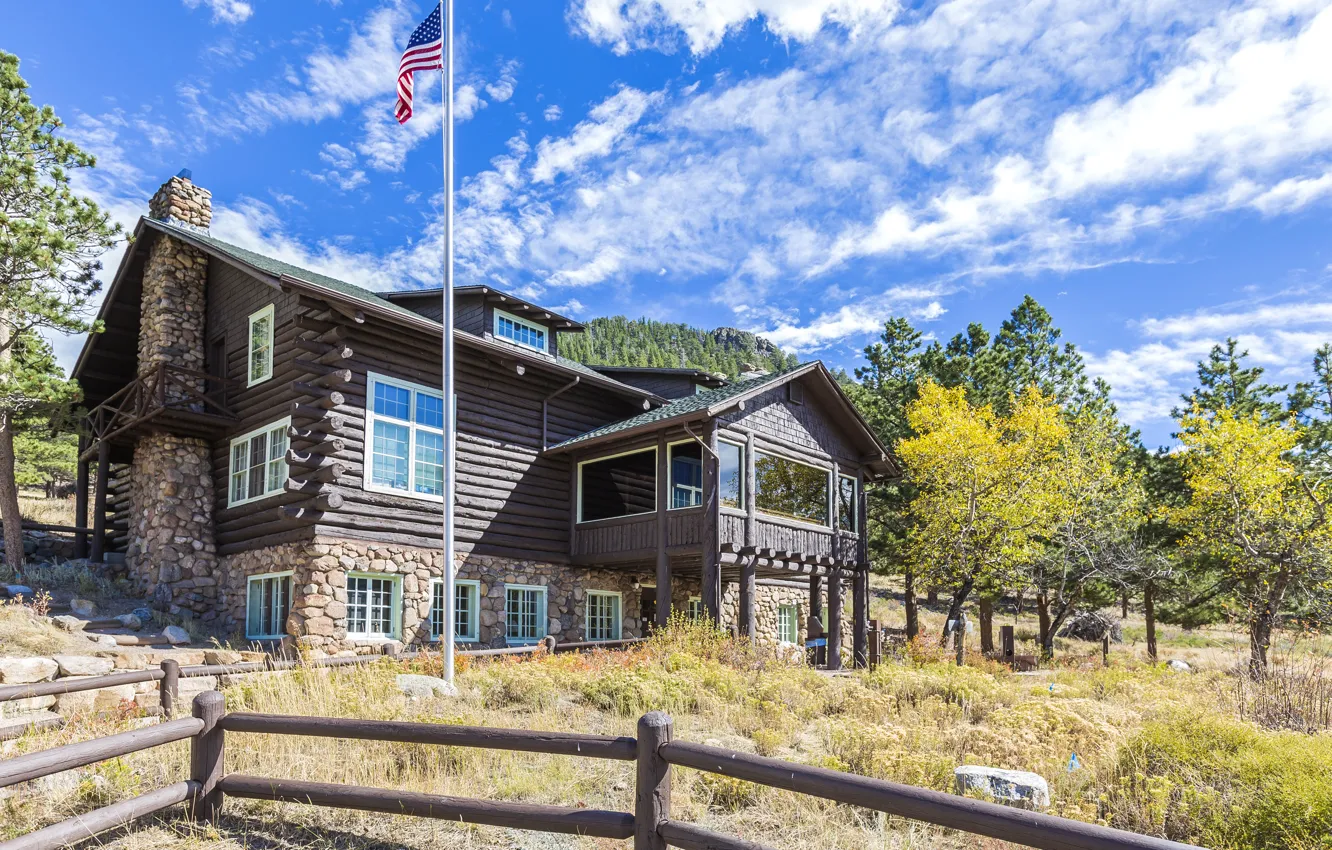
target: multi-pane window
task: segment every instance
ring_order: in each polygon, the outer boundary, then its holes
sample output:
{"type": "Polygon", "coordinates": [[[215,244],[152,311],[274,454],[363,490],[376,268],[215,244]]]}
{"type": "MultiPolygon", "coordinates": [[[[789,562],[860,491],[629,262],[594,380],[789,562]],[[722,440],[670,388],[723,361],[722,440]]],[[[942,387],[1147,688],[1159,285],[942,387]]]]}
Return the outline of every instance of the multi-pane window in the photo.
{"type": "Polygon", "coordinates": [[[347,577],[347,631],[350,638],[396,638],[396,609],[400,597],[397,578],[354,574],[347,577]]]}
{"type": "Polygon", "coordinates": [[[288,572],[274,574],[251,576],[247,580],[246,637],[253,640],[282,638],[286,631],[286,621],[290,611],[292,574],[288,572]]]}
{"type": "Polygon", "coordinates": [[[288,443],[287,430],[291,419],[284,419],[231,440],[230,449],[228,507],[259,499],[283,491],[288,473],[286,458],[288,443]]]}
{"type": "Polygon", "coordinates": [[[652,512],[656,510],[656,477],[657,457],[655,448],[642,450],[580,463],[578,468],[579,480],[579,521],[584,522],[652,512]]]}
{"type": "Polygon", "coordinates": [[[506,638],[509,643],[531,643],[539,641],[543,638],[547,606],[546,588],[537,586],[507,585],[505,591],[505,607],[506,638]]]}
{"type": "Polygon", "coordinates": [[[701,598],[697,597],[691,597],[687,602],[686,612],[687,616],[690,620],[701,620],[703,617],[703,608],[701,598]]]}
{"type": "Polygon", "coordinates": [[[503,338],[520,345],[545,352],[547,349],[545,328],[496,309],[494,332],[495,336],[503,338]]]}
{"type": "Polygon", "coordinates": [[[719,462],[719,486],[720,502],[724,506],[740,509],[744,509],[744,482],[745,476],[744,447],[724,441],[718,441],[717,449],[719,462]]]}
{"type": "Polygon", "coordinates": [[[755,457],[756,492],[753,497],[758,510],[775,515],[827,525],[829,521],[829,471],[785,458],[756,451],[755,457]]]}
{"type": "MultiPolygon", "coordinates": [[[[454,632],[456,641],[473,642],[479,640],[479,583],[474,580],[455,580],[454,593],[454,632]]],[[[442,579],[437,579],[432,582],[432,603],[430,611],[431,640],[439,640],[444,632],[444,604],[445,584],[442,579]]]]}
{"type": "Polygon", "coordinates": [[[857,531],[857,498],[856,494],[857,484],[856,479],[848,476],[839,475],[838,479],[837,502],[840,529],[853,532],[857,531]]]}
{"type": "Polygon", "coordinates": [[[392,492],[396,491],[434,499],[443,498],[444,421],[443,394],[425,387],[369,373],[368,378],[367,427],[371,441],[369,462],[365,472],[367,489],[392,492]]]}
{"type": "Polygon", "coordinates": [[[793,604],[783,604],[778,607],[777,625],[779,642],[791,644],[797,643],[799,634],[798,619],[798,607],[793,604]]]}
{"type": "Polygon", "coordinates": [[[274,306],[270,304],[249,316],[247,385],[253,385],[269,379],[273,373],[274,306]]]}
{"type": "Polygon", "coordinates": [[[670,507],[674,509],[696,507],[702,504],[703,467],[702,462],[702,447],[696,440],[670,445],[671,499],[670,507]]]}
{"type": "Polygon", "coordinates": [[[618,640],[621,636],[621,596],[618,592],[595,591],[587,591],[586,639],[590,641],[601,641],[618,640]]]}

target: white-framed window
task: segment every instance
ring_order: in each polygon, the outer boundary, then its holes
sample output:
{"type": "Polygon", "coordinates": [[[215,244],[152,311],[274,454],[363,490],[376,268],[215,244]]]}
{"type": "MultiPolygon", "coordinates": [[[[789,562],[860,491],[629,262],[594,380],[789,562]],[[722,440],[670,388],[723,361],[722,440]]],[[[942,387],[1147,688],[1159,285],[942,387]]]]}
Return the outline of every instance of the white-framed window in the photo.
{"type": "Polygon", "coordinates": [[[656,499],[657,450],[655,446],[620,453],[578,463],[578,523],[656,512],[656,499]]]}
{"type": "Polygon", "coordinates": [[[548,352],[546,328],[503,311],[495,309],[493,335],[513,343],[543,352],[548,352]]]}
{"type": "Polygon", "coordinates": [[[368,490],[400,494],[433,501],[443,501],[444,406],[442,392],[427,387],[369,372],[367,376],[366,430],[370,441],[370,452],[365,465],[363,486],[368,490]]]}
{"type": "Polygon", "coordinates": [[[799,638],[798,607],[794,604],[780,604],[778,608],[777,625],[778,641],[787,644],[794,644],[798,642],[799,638]]]}
{"type": "Polygon", "coordinates": [[[506,639],[509,644],[528,644],[538,642],[544,637],[547,613],[547,589],[543,586],[515,585],[505,585],[505,609],[506,639]]]}
{"type": "Polygon", "coordinates": [[[602,641],[619,640],[621,636],[621,622],[622,598],[619,592],[588,590],[586,600],[586,619],[585,632],[587,641],[602,641]]]}
{"type": "Polygon", "coordinates": [[[361,573],[352,573],[347,576],[347,632],[349,638],[396,638],[398,634],[399,613],[401,602],[401,577],[392,575],[361,573]]]}
{"type": "MultiPolygon", "coordinates": [[[[454,626],[455,640],[461,642],[475,642],[479,640],[479,580],[454,579],[454,626]]],[[[444,629],[444,600],[445,584],[443,579],[433,579],[431,587],[430,634],[432,640],[441,640],[444,629]]]]}
{"type": "Polygon", "coordinates": [[[247,580],[246,638],[251,640],[280,639],[285,635],[287,618],[290,612],[292,571],[250,576],[247,580]]]}
{"type": "Polygon", "coordinates": [[[700,597],[690,597],[687,602],[686,611],[687,617],[691,620],[697,621],[703,619],[703,605],[700,597]]]}
{"type": "Polygon", "coordinates": [[[696,439],[669,444],[670,494],[669,509],[679,509],[697,507],[702,504],[703,484],[703,454],[701,445],[696,439]]]}
{"type": "Polygon", "coordinates": [[[256,500],[284,491],[288,473],[286,454],[289,442],[287,431],[290,424],[290,416],[234,438],[230,441],[230,457],[228,495],[228,508],[256,500]]]}
{"type": "Polygon", "coordinates": [[[274,306],[270,304],[248,316],[248,333],[247,386],[251,386],[270,379],[273,373],[274,306]]]}

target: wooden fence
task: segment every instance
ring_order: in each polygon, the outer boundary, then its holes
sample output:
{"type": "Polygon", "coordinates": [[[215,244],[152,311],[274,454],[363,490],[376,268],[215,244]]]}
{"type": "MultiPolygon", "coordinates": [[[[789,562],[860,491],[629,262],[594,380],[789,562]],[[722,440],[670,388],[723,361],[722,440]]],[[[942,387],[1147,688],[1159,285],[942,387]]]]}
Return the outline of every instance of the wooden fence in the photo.
{"type": "Polygon", "coordinates": [[[634,850],[663,850],[668,846],[696,850],[765,850],[765,846],[673,819],[671,808],[672,766],[691,768],[1046,850],[1199,850],[1189,845],[905,785],[672,739],[672,719],[658,711],[640,718],[637,738],[402,722],[239,713],[225,714],[223,694],[211,690],[195,697],[191,716],[152,727],[0,761],[0,788],[186,738],[192,741],[189,779],[1,843],[0,850],[52,850],[184,802],[194,821],[215,821],[227,796],[426,817],[482,825],[633,840],[634,850]],[[453,797],[414,792],[224,773],[226,736],[240,732],[495,749],[636,762],[635,804],[633,813],[453,797]]]}

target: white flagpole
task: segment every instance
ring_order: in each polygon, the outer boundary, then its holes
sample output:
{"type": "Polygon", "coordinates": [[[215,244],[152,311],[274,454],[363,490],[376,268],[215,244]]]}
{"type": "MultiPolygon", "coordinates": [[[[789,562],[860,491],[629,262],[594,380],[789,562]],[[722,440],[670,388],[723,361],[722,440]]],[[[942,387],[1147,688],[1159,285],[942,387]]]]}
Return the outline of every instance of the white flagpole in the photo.
{"type": "Polygon", "coordinates": [[[444,494],[443,517],[444,594],[443,677],[449,684],[454,681],[455,622],[454,506],[455,502],[455,444],[456,420],[454,380],[454,307],[453,278],[454,255],[453,233],[454,189],[453,121],[453,0],[440,0],[443,58],[441,73],[443,112],[444,201],[444,237],[443,308],[442,316],[443,332],[442,355],[443,360],[444,442],[444,494]]]}

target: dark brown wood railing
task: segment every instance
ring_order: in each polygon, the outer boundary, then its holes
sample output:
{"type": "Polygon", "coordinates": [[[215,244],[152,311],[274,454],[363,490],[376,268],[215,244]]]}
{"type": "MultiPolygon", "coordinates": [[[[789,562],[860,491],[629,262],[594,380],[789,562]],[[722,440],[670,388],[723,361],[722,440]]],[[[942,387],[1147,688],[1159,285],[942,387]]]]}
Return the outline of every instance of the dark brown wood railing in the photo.
{"type": "Polygon", "coordinates": [[[236,385],[235,381],[167,363],[160,363],[116,392],[87,414],[84,421],[89,446],[80,459],[87,460],[94,456],[99,443],[110,440],[167,410],[236,419],[236,413],[223,401],[223,390],[209,388],[236,385]]]}
{"type": "Polygon", "coordinates": [[[72,744],[0,761],[0,788],[186,738],[192,739],[189,779],[1,843],[0,850],[52,850],[184,802],[192,819],[205,823],[217,819],[226,796],[388,813],[502,827],[633,840],[634,850],[663,850],[668,846],[697,850],[769,850],[765,845],[733,837],[671,818],[671,770],[677,766],[718,774],[1045,850],[1200,850],[1190,845],[924,789],[759,756],[674,740],[672,720],[663,712],[651,712],[638,720],[638,738],[415,723],[224,712],[224,695],[211,690],[195,697],[191,717],[84,743],[72,744]],[[633,813],[444,796],[396,790],[224,773],[226,736],[235,734],[272,734],[484,748],[636,762],[635,804],[633,813]]]}

